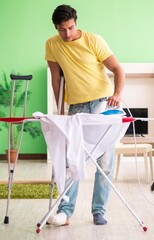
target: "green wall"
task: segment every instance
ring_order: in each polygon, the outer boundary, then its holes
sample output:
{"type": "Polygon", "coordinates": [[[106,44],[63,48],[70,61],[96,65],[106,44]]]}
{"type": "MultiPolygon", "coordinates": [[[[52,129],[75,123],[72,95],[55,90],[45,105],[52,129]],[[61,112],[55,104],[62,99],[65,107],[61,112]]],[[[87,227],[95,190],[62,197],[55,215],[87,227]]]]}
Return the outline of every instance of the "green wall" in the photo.
{"type": "MultiPolygon", "coordinates": [[[[120,62],[154,62],[154,29],[153,25],[154,21],[154,0],[143,1],[139,0],[80,0],[65,1],[51,0],[0,0],[0,71],[4,71],[8,77],[11,72],[25,74],[32,74],[34,79],[30,82],[29,89],[33,93],[27,107],[27,116],[30,116],[33,112],[38,111],[47,112],[47,93],[46,88],[47,84],[46,79],[46,63],[44,60],[44,46],[46,39],[57,32],[51,22],[51,14],[56,6],[64,3],[72,5],[78,12],[78,19],[77,23],[79,28],[100,34],[105,38],[120,62]]],[[[43,136],[36,140],[32,139],[28,135],[24,134],[22,147],[21,148],[21,153],[46,153],[46,146],[43,136]]],[[[6,133],[0,131],[0,154],[3,154],[7,146],[7,140],[6,133]]]]}

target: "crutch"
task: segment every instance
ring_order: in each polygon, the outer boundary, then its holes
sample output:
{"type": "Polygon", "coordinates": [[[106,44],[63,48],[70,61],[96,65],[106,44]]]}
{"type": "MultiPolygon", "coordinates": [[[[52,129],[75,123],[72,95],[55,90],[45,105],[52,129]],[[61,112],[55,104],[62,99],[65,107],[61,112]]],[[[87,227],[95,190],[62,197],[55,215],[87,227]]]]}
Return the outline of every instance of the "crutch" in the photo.
{"type": "MultiPolygon", "coordinates": [[[[60,72],[61,79],[60,82],[59,99],[58,98],[57,114],[60,115],[61,113],[62,103],[63,97],[64,81],[64,76],[62,70],[60,72]]],[[[54,184],[55,179],[54,176],[54,168],[52,164],[51,182],[50,187],[50,192],[49,207],[49,212],[52,207],[52,198],[55,185],[54,184]]],[[[37,225],[39,227],[43,224],[44,224],[47,219],[48,218],[43,218],[37,225]],[[43,220],[45,219],[45,221],[43,220]]],[[[55,205],[58,203],[54,204],[55,205]]]]}
{"type": "MultiPolygon", "coordinates": [[[[22,140],[23,131],[24,127],[24,122],[18,122],[18,119],[17,122],[9,122],[8,125],[8,176],[9,174],[8,183],[8,196],[7,201],[6,214],[4,220],[4,224],[8,224],[9,222],[9,206],[11,194],[12,187],[13,181],[13,177],[16,163],[17,163],[18,158],[21,144],[22,140]],[[14,164],[12,165],[11,166],[10,157],[11,142],[12,128],[12,124],[20,124],[18,123],[22,124],[20,133],[18,145],[17,152],[14,164]]],[[[16,81],[19,80],[19,81],[24,80],[26,81],[25,88],[24,102],[23,111],[23,117],[25,117],[26,113],[26,105],[28,89],[29,80],[33,79],[32,78],[32,75],[15,75],[11,74],[10,77],[13,82],[12,85],[12,93],[10,107],[10,118],[12,118],[13,105],[14,103],[15,87],[16,81]]]]}
{"type": "MultiPolygon", "coordinates": [[[[57,114],[59,115],[61,114],[62,102],[63,97],[64,81],[64,76],[62,71],[61,69],[60,74],[61,78],[60,83],[59,98],[58,101],[57,114]]],[[[52,171],[51,178],[50,193],[49,209],[49,211],[52,206],[52,198],[55,185],[54,184],[54,179],[55,181],[54,176],[54,169],[52,164],[52,171]]]]}

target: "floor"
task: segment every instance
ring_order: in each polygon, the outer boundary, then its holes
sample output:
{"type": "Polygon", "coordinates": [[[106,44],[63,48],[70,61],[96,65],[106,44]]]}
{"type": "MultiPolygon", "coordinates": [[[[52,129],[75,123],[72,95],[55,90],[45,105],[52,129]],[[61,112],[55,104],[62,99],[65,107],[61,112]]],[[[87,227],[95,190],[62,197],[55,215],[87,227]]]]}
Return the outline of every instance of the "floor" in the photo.
{"type": "MultiPolygon", "coordinates": [[[[32,240],[36,239],[45,240],[49,239],[58,240],[138,240],[148,240],[154,240],[154,192],[150,192],[151,180],[148,185],[144,179],[144,165],[142,161],[137,164],[137,168],[139,173],[140,185],[138,184],[134,159],[126,157],[127,159],[124,158],[121,164],[117,181],[113,181],[113,184],[120,193],[126,202],[124,204],[114,190],[112,190],[107,207],[107,211],[105,217],[108,221],[108,224],[104,226],[95,226],[92,221],[92,217],[90,212],[93,183],[95,168],[91,163],[87,167],[88,178],[80,182],[80,189],[75,211],[73,216],[72,216],[70,225],[64,227],[44,226],[39,234],[36,233],[36,225],[42,218],[48,210],[49,201],[40,199],[38,200],[11,200],[9,217],[10,223],[5,225],[3,222],[6,210],[6,200],[0,200],[0,240],[32,240]],[[127,209],[127,203],[133,210],[133,212],[137,217],[143,221],[148,228],[149,229],[145,233],[132,213],[127,209]]],[[[51,164],[44,161],[22,161],[20,160],[15,168],[14,181],[50,181],[51,175],[51,164]]],[[[8,177],[7,170],[7,163],[4,161],[0,161],[0,181],[6,181],[8,177]]]]}

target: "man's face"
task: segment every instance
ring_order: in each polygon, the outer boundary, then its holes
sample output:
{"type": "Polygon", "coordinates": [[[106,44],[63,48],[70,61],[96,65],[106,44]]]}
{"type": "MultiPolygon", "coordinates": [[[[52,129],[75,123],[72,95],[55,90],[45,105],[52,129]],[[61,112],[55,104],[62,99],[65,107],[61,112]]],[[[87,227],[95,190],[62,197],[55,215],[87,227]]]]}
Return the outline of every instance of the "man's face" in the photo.
{"type": "Polygon", "coordinates": [[[74,19],[71,19],[65,22],[63,22],[59,25],[57,25],[55,26],[61,37],[63,41],[70,42],[76,39],[77,35],[76,27],[76,23],[75,23],[74,19]]]}

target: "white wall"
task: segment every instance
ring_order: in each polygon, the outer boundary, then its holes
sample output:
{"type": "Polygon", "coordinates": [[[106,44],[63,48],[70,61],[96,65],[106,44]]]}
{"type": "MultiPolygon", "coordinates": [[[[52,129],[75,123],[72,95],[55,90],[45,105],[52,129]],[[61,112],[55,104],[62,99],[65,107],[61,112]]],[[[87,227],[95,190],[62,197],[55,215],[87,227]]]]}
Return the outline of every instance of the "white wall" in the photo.
{"type": "MultiPolygon", "coordinates": [[[[154,78],[126,78],[125,84],[123,92],[123,100],[126,105],[126,107],[133,108],[148,108],[149,118],[154,118],[154,99],[153,94],[154,96],[154,78]]],[[[152,64],[137,63],[135,64],[123,64],[126,73],[154,73],[154,63],[152,64]]],[[[154,121],[149,121],[149,132],[148,136],[150,136],[154,137],[154,121]]]]}

